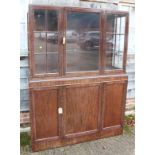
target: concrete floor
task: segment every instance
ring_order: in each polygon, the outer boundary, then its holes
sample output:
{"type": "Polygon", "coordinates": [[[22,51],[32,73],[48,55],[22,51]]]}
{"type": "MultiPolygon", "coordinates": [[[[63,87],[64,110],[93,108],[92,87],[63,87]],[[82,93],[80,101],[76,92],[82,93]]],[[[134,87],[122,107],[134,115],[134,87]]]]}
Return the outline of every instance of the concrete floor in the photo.
{"type": "Polygon", "coordinates": [[[98,140],[82,143],[74,145],[67,146],[59,148],[52,149],[44,151],[37,152],[33,154],[28,146],[23,148],[21,148],[21,155],[134,155],[135,143],[135,138],[134,131],[133,129],[131,133],[125,133],[122,135],[98,140]]]}

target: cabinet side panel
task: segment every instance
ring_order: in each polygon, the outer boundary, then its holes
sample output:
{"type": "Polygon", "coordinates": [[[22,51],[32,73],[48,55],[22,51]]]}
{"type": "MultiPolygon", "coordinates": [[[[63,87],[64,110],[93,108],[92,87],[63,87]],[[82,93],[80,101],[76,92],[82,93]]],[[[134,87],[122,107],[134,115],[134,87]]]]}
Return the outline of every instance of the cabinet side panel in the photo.
{"type": "Polygon", "coordinates": [[[97,86],[87,86],[85,87],[81,86],[79,87],[75,87],[67,88],[66,91],[66,98],[65,125],[65,135],[79,133],[83,133],[87,131],[97,130],[98,121],[98,117],[99,109],[98,110],[99,104],[99,87],[97,86]]]}
{"type": "Polygon", "coordinates": [[[39,139],[53,137],[58,136],[58,125],[57,120],[58,122],[57,109],[57,96],[58,94],[57,90],[53,90],[52,89],[48,90],[34,90],[33,93],[33,104],[34,108],[35,126],[36,131],[35,134],[35,139],[39,139]]]}
{"type": "Polygon", "coordinates": [[[121,121],[123,106],[124,89],[124,83],[108,83],[110,84],[105,84],[104,89],[104,100],[103,104],[104,109],[103,116],[103,128],[117,125],[121,125],[121,121]]]}

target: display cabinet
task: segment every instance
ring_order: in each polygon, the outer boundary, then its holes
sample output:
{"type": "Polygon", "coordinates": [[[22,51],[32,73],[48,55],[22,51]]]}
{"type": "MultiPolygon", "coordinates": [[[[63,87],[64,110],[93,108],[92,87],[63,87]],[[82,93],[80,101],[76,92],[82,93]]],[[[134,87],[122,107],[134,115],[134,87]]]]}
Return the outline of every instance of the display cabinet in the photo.
{"type": "Polygon", "coordinates": [[[112,11],[97,9],[66,7],[45,6],[29,5],[28,22],[29,60],[30,72],[29,81],[30,103],[32,151],[37,151],[49,148],[59,147],[61,146],[117,135],[123,133],[123,122],[126,97],[127,82],[128,78],[125,70],[126,68],[127,47],[128,39],[128,25],[129,17],[128,12],[112,11]]]}

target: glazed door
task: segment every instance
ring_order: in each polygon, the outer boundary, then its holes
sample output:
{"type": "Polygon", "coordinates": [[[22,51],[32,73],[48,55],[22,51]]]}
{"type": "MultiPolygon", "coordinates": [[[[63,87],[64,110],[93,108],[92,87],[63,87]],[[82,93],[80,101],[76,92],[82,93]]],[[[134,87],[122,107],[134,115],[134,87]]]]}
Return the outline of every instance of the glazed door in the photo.
{"type": "Polygon", "coordinates": [[[73,9],[65,9],[65,36],[66,40],[65,49],[65,71],[66,75],[77,75],[93,73],[99,74],[100,59],[99,61],[100,49],[100,43],[101,35],[100,26],[101,22],[100,12],[90,12],[86,10],[81,10],[77,9],[71,10],[73,9]]]}
{"type": "Polygon", "coordinates": [[[62,35],[61,37],[62,31],[61,29],[62,25],[61,21],[62,15],[61,11],[62,12],[59,8],[53,7],[55,8],[49,8],[45,9],[41,7],[34,6],[32,11],[30,12],[29,16],[33,18],[29,18],[29,32],[30,30],[29,39],[30,37],[29,44],[29,49],[31,52],[29,56],[30,56],[30,60],[31,76],[34,77],[54,76],[58,76],[61,75],[62,69],[61,64],[62,54],[61,49],[62,51],[62,35]]]}

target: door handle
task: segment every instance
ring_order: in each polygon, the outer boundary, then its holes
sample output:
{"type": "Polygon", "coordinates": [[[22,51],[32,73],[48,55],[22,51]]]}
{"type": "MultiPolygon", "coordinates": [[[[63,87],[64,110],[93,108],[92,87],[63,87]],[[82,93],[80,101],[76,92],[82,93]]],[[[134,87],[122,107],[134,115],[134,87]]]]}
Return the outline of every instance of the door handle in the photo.
{"type": "Polygon", "coordinates": [[[63,44],[64,46],[66,42],[66,38],[64,37],[63,37],[63,44]]]}
{"type": "Polygon", "coordinates": [[[62,107],[59,107],[58,110],[58,114],[63,114],[63,110],[62,107]]]}

